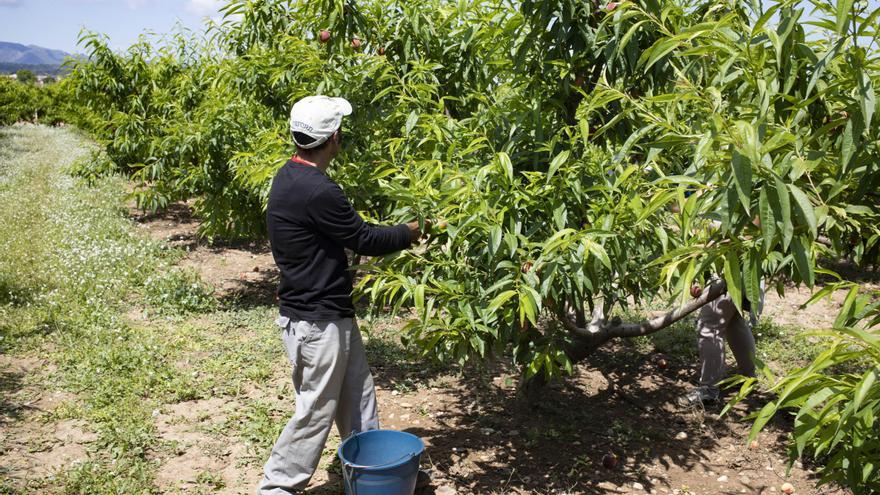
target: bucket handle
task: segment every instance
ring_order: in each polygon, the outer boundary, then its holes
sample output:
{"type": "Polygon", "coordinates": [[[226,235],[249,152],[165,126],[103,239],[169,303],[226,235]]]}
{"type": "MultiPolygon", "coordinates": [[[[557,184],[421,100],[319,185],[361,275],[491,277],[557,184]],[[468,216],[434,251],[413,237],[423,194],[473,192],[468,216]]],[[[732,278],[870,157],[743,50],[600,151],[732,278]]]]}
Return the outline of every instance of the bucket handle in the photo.
{"type": "Polygon", "coordinates": [[[404,455],[397,459],[396,460],[379,465],[360,465],[351,463],[346,461],[343,465],[344,473],[344,480],[348,488],[351,495],[357,495],[357,491],[354,482],[353,477],[355,469],[373,469],[382,468],[396,464],[405,459],[411,458],[417,455],[417,453],[413,452],[404,455]]]}
{"type": "Polygon", "coordinates": [[[405,459],[411,458],[418,454],[414,452],[405,454],[399,458],[381,465],[361,465],[345,462],[345,466],[354,469],[371,469],[384,468],[396,464],[405,459]]]}

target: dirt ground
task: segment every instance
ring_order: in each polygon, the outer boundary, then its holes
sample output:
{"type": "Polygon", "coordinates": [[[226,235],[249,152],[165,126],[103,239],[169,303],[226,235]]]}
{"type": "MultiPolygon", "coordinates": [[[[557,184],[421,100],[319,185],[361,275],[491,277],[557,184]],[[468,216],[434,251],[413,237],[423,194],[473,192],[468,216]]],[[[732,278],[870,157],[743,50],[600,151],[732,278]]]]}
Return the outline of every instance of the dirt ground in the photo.
{"type": "MultiPolygon", "coordinates": [[[[516,400],[517,374],[506,363],[496,363],[483,370],[446,370],[424,365],[372,360],[382,427],[416,433],[427,445],[421,464],[432,471],[434,482],[425,494],[594,494],[617,493],[683,494],[779,494],[784,481],[793,484],[797,494],[844,494],[850,492],[827,487],[818,488],[812,467],[797,463],[787,475],[784,440],[790,425],[779,419],[762,434],[755,449],[746,445],[749,424],[740,420],[749,411],[761,406],[757,401],[737,407],[733,414],[719,418],[720,405],[707,410],[680,409],[673,400],[691,387],[696,371],[694,364],[673,360],[661,370],[654,356],[639,354],[624,343],[600,351],[563,383],[550,385],[538,405],[526,406],[516,400]],[[610,470],[602,466],[605,454],[617,455],[620,464],[610,470]]],[[[272,406],[276,423],[284,420],[294,409],[280,344],[278,366],[266,383],[258,383],[236,396],[222,396],[164,406],[153,413],[160,437],[177,448],[157,455],[157,485],[162,493],[253,494],[261,475],[261,463],[244,444],[222,434],[222,427],[257,401],[272,406]]],[[[2,363],[4,399],[0,427],[14,419],[19,427],[1,430],[8,448],[0,454],[1,475],[25,476],[32,469],[53,470],[83,458],[93,434],[74,421],[49,421],[53,410],[70,399],[47,386],[45,379],[51,372],[38,360],[19,360],[2,363]]],[[[133,221],[152,236],[188,251],[180,265],[195,268],[221,299],[247,300],[258,305],[273,305],[278,274],[266,243],[208,244],[196,237],[197,224],[185,205],[176,205],[161,215],[132,214],[133,221]]],[[[807,289],[788,289],[785,299],[769,293],[764,313],[779,323],[826,329],[834,319],[843,295],[802,310],[797,309],[810,295],[807,289]]],[[[340,494],[340,474],[334,459],[339,437],[333,434],[309,490],[316,494],[340,494]]],[[[395,332],[395,320],[374,330],[375,334],[395,332]]]]}

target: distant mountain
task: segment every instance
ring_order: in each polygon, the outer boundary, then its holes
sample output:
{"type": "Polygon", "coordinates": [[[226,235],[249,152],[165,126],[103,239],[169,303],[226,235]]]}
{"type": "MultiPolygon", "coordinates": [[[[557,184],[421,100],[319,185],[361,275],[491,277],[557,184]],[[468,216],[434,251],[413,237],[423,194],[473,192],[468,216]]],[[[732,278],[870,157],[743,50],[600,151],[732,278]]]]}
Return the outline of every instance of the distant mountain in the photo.
{"type": "Polygon", "coordinates": [[[61,64],[65,58],[72,55],[60,50],[49,49],[33,45],[24,45],[16,43],[6,42],[0,41],[0,63],[6,63],[20,65],[48,65],[57,66],[61,64]]]}

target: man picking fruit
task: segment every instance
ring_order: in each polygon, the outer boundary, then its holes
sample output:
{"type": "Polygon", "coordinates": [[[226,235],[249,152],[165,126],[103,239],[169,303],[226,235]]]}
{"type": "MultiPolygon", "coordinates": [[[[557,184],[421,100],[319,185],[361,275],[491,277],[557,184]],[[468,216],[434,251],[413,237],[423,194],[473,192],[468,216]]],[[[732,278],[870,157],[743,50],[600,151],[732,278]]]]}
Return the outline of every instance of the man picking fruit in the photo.
{"type": "Polygon", "coordinates": [[[354,432],[379,428],[375,390],[357,323],[352,298],[353,285],[345,249],[369,256],[383,255],[406,249],[422,237],[418,222],[385,227],[366,223],[355,210],[341,189],[325,172],[341,148],[343,117],[352,114],[352,107],[346,99],[323,96],[309,96],[294,103],[290,116],[290,128],[297,152],[275,175],[269,195],[267,217],[269,238],[274,259],[281,273],[279,289],[280,316],[277,320],[292,369],[296,411],[275,443],[265,467],[258,495],[277,495],[298,493],[306,487],[315,470],[334,420],[343,439],[354,432]]]}

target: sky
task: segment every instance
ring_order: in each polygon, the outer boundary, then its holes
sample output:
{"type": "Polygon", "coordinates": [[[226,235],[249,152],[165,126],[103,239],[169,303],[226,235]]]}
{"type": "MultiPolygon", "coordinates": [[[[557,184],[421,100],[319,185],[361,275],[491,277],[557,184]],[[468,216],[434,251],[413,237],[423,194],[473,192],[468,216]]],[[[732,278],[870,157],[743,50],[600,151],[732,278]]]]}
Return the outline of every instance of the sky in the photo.
{"type": "MultiPolygon", "coordinates": [[[[176,24],[198,31],[204,30],[205,19],[218,18],[218,8],[224,4],[224,0],[0,0],[0,40],[61,50],[71,53],[83,53],[76,44],[80,29],[84,27],[109,36],[111,48],[121,50],[136,42],[138,36],[146,30],[161,34],[171,31],[176,24]]],[[[869,0],[870,9],[880,7],[880,0],[869,0]]],[[[770,0],[762,0],[766,4],[770,4],[770,0]]]]}
{"type": "Polygon", "coordinates": [[[122,49],[134,43],[140,34],[147,30],[160,34],[170,32],[177,23],[194,30],[203,30],[206,19],[218,16],[218,9],[225,3],[220,0],[0,0],[0,41],[4,41],[61,50],[71,53],[81,53],[85,51],[77,47],[77,40],[81,27],[109,35],[111,48],[122,49]]]}

